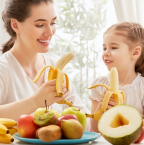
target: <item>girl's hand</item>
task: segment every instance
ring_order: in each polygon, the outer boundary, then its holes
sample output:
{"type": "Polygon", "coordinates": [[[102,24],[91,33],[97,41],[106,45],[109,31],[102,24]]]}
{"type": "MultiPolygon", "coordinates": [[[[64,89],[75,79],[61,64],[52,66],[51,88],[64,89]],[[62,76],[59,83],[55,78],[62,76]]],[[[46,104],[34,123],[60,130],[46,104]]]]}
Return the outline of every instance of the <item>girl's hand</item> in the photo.
{"type": "Polygon", "coordinates": [[[47,105],[49,106],[56,102],[60,101],[64,99],[68,96],[67,87],[66,89],[66,85],[67,84],[63,83],[63,90],[62,90],[64,94],[62,97],[57,97],[56,88],[56,80],[51,80],[53,81],[49,81],[45,83],[43,83],[36,93],[34,95],[34,100],[36,104],[39,107],[43,107],[41,106],[45,107],[45,100],[47,100],[47,105]]]}
{"type": "MultiPolygon", "coordinates": [[[[107,110],[110,109],[110,108],[116,106],[114,105],[118,105],[117,104],[113,98],[113,96],[112,96],[109,101],[107,108],[107,110]]],[[[101,100],[100,101],[102,106],[102,104],[103,100],[106,93],[106,92],[105,90],[102,94],[101,100]]]]}

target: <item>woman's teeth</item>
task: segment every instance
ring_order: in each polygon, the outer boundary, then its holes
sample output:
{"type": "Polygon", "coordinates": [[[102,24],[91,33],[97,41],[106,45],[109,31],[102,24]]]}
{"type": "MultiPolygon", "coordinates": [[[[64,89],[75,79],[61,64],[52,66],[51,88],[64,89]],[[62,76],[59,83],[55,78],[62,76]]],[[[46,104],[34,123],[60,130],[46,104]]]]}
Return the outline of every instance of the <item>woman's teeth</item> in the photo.
{"type": "Polygon", "coordinates": [[[37,40],[40,42],[45,43],[49,43],[49,40],[37,40]]]}

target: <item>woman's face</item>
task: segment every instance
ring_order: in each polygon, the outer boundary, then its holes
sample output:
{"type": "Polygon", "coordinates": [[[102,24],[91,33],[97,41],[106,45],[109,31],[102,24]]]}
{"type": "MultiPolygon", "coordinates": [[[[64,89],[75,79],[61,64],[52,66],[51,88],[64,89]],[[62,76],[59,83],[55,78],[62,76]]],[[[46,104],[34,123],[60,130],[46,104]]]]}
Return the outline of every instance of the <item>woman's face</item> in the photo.
{"type": "Polygon", "coordinates": [[[19,32],[17,35],[19,42],[23,44],[28,51],[31,51],[37,53],[44,53],[48,51],[49,49],[49,44],[52,37],[55,33],[56,29],[55,25],[56,17],[53,5],[51,2],[46,3],[42,2],[41,4],[37,5],[31,6],[31,14],[29,18],[28,18],[23,22],[18,22],[19,32]]]}

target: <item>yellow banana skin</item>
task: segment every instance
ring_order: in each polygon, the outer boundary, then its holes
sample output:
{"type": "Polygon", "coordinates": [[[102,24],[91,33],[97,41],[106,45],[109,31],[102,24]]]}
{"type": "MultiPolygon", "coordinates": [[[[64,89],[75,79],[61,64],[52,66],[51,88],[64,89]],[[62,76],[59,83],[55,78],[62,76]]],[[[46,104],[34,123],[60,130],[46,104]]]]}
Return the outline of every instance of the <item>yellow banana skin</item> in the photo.
{"type": "Polygon", "coordinates": [[[10,128],[8,127],[13,127],[17,125],[17,122],[15,120],[6,118],[0,118],[0,124],[3,124],[5,127],[10,128]]]}
{"type": "Polygon", "coordinates": [[[10,134],[0,134],[0,143],[11,143],[15,140],[14,139],[10,134]]]}
{"type": "Polygon", "coordinates": [[[17,128],[9,128],[8,131],[9,129],[9,134],[11,135],[15,135],[13,134],[17,133],[17,128]]]}
{"type": "Polygon", "coordinates": [[[9,132],[10,131],[6,128],[8,127],[6,127],[2,124],[0,124],[0,134],[8,134],[9,132]]]}
{"type": "Polygon", "coordinates": [[[111,97],[113,97],[116,103],[117,102],[119,104],[124,104],[125,96],[124,97],[124,92],[118,90],[119,86],[118,73],[116,68],[114,67],[115,68],[111,68],[110,73],[110,88],[107,86],[103,84],[99,84],[91,87],[88,89],[96,88],[94,87],[102,86],[106,88],[107,90],[106,95],[105,93],[104,99],[102,104],[102,108],[94,114],[86,114],[86,117],[89,117],[94,119],[98,121],[104,112],[105,112],[108,105],[108,103],[111,97]]]}
{"type": "MultiPolygon", "coordinates": [[[[63,56],[63,57],[59,59],[54,67],[50,66],[46,66],[41,69],[40,70],[37,74],[34,80],[33,79],[34,84],[39,78],[43,71],[48,67],[50,67],[48,78],[49,81],[55,79],[56,79],[56,86],[57,96],[59,97],[63,97],[61,96],[65,93],[62,92],[63,81],[65,76],[67,91],[69,91],[69,80],[67,75],[63,72],[62,71],[62,70],[67,63],[74,57],[73,53],[69,53],[63,56]]],[[[71,103],[67,101],[63,100],[63,101],[56,102],[59,104],[66,104],[70,106],[73,106],[72,103],[71,103]]]]}

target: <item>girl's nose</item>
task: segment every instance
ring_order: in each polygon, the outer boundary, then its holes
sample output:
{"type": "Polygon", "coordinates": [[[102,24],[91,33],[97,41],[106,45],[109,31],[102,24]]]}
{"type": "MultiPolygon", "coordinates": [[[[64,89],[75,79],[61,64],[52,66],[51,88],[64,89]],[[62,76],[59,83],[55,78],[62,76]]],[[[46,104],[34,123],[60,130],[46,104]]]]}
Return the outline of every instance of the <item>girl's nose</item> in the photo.
{"type": "Polygon", "coordinates": [[[110,52],[108,48],[104,51],[105,56],[106,55],[110,55],[110,52]]]}

